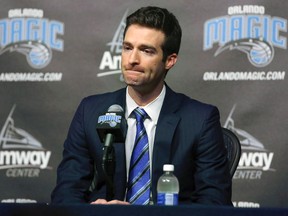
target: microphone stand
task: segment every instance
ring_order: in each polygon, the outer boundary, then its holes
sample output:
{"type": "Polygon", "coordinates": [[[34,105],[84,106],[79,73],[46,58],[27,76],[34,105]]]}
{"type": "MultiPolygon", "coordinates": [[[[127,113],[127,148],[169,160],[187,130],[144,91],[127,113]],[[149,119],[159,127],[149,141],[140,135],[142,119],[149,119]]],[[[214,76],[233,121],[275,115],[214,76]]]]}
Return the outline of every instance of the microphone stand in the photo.
{"type": "Polygon", "coordinates": [[[112,134],[110,133],[109,132],[106,136],[104,145],[103,149],[102,168],[105,176],[106,184],[106,200],[109,201],[113,199],[114,197],[114,186],[113,181],[114,183],[115,165],[115,153],[114,148],[112,143],[113,143],[114,138],[112,134]]]}

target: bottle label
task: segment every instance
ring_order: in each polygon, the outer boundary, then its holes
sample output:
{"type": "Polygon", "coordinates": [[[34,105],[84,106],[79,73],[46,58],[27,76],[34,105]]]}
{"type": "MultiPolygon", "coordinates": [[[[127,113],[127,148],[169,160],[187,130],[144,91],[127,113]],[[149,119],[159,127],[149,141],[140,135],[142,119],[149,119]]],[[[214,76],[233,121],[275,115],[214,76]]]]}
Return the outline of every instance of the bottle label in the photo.
{"type": "Polygon", "coordinates": [[[178,205],[178,194],[176,193],[158,193],[157,198],[157,204],[160,205],[178,205]]]}

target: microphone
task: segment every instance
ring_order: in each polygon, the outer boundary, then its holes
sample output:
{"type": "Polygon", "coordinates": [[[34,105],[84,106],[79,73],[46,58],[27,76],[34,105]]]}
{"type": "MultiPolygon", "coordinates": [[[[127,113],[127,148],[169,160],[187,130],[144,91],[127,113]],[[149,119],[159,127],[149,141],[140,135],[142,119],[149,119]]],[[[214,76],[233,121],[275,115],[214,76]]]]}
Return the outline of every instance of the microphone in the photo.
{"type": "Polygon", "coordinates": [[[112,104],[108,109],[107,113],[103,114],[98,117],[97,125],[96,126],[97,132],[101,140],[104,144],[103,150],[102,167],[103,173],[105,177],[106,181],[106,200],[111,201],[114,197],[114,178],[116,163],[114,148],[112,144],[114,142],[124,142],[125,140],[126,132],[125,134],[126,128],[126,122],[123,109],[120,105],[116,104],[112,104]]]}
{"type": "Polygon", "coordinates": [[[116,104],[112,104],[108,109],[107,113],[104,114],[99,116],[96,128],[101,141],[102,142],[104,143],[104,146],[109,146],[114,142],[124,142],[125,140],[126,122],[123,109],[120,105],[116,104]]]}

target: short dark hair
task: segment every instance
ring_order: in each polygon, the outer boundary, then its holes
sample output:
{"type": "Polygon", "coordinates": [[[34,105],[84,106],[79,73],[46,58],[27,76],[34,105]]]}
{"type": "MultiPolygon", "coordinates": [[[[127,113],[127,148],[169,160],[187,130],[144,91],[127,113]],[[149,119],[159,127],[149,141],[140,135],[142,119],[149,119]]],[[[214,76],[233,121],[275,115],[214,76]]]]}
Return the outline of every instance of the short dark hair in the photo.
{"type": "Polygon", "coordinates": [[[162,46],[163,54],[163,61],[165,61],[168,56],[173,53],[178,54],[180,48],[182,33],[182,31],[178,21],[174,15],[170,12],[167,9],[153,6],[149,6],[147,7],[143,7],[139,9],[127,17],[126,21],[126,25],[123,36],[125,37],[126,32],[130,25],[136,24],[138,25],[156,29],[162,31],[165,36],[165,40],[162,46]]]}

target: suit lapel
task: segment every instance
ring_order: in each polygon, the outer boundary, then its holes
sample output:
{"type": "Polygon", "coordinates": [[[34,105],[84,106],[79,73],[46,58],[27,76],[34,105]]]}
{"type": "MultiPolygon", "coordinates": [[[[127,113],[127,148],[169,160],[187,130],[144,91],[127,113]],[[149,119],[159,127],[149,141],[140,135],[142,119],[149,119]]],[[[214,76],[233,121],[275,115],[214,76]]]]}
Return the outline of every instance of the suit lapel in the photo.
{"type": "Polygon", "coordinates": [[[171,154],[172,142],[174,134],[180,120],[180,117],[176,115],[176,111],[179,109],[180,103],[179,99],[173,91],[166,85],[166,93],[162,108],[159,117],[156,131],[155,136],[155,140],[153,149],[152,168],[152,192],[155,202],[156,200],[156,188],[158,179],[163,172],[163,165],[171,162],[171,154]]]}

